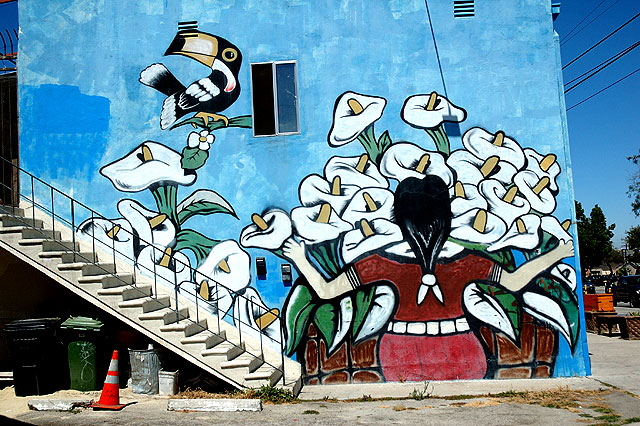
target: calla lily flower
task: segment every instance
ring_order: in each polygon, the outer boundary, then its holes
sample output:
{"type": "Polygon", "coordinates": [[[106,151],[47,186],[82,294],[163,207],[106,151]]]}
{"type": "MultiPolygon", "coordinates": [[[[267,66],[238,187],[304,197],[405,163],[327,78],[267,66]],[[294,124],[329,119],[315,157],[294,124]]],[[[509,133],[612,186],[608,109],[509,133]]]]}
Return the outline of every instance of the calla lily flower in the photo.
{"type": "Polygon", "coordinates": [[[335,239],[343,233],[353,229],[352,225],[345,221],[331,208],[330,204],[324,204],[311,207],[300,207],[294,208],[291,212],[291,218],[294,226],[299,236],[309,243],[313,244],[335,239]]]}
{"type": "Polygon", "coordinates": [[[390,190],[379,188],[364,188],[355,193],[353,197],[345,209],[342,215],[342,219],[349,223],[354,225],[362,219],[371,221],[377,218],[393,219],[394,206],[394,194],[390,190]]]}
{"type": "Polygon", "coordinates": [[[545,231],[551,235],[555,237],[563,243],[566,243],[570,241],[573,241],[573,237],[568,233],[570,222],[566,221],[561,224],[558,219],[553,216],[543,216],[541,219],[541,228],[545,231]]]}
{"type": "Polygon", "coordinates": [[[242,333],[248,332],[257,339],[261,338],[258,334],[263,333],[270,338],[263,340],[263,344],[269,345],[281,351],[281,322],[279,316],[280,312],[278,308],[269,309],[262,300],[258,292],[252,287],[248,287],[243,294],[235,298],[233,315],[235,324],[237,328],[241,329],[242,333]]]}
{"type": "Polygon", "coordinates": [[[569,265],[562,263],[558,263],[550,272],[552,276],[560,282],[566,285],[571,291],[575,291],[577,286],[576,275],[575,269],[569,265]]]}
{"type": "Polygon", "coordinates": [[[491,178],[499,181],[505,184],[510,184],[517,171],[513,165],[507,162],[500,161],[499,157],[495,156],[488,157],[484,160],[465,150],[455,150],[446,161],[448,166],[456,172],[457,179],[463,183],[477,184],[482,180],[486,178],[491,178]]]}
{"type": "MultiPolygon", "coordinates": [[[[237,292],[247,287],[250,282],[250,256],[233,240],[226,240],[214,246],[207,257],[196,270],[195,275],[195,282],[200,285],[204,281],[211,281],[216,282],[234,292],[237,292]]],[[[215,285],[210,282],[209,285],[215,285]]]]}
{"type": "Polygon", "coordinates": [[[506,233],[498,240],[486,249],[490,252],[497,251],[506,248],[512,248],[530,250],[538,247],[540,240],[539,234],[540,226],[540,217],[534,214],[526,214],[516,219],[510,226],[506,233]]]}
{"type": "MultiPolygon", "coordinates": [[[[199,295],[206,301],[205,308],[214,315],[218,315],[222,318],[228,313],[235,300],[236,294],[225,287],[221,285],[215,285],[217,283],[206,280],[203,281],[197,286],[199,295]]],[[[184,282],[180,287],[184,287],[184,284],[189,284],[184,282]]]]}
{"type": "Polygon", "coordinates": [[[173,252],[170,247],[162,250],[152,246],[147,246],[141,250],[136,261],[136,272],[151,278],[155,278],[156,282],[167,286],[172,287],[179,283],[191,280],[191,272],[190,263],[188,257],[180,252],[173,252]]]}
{"type": "Polygon", "coordinates": [[[525,163],[525,156],[523,151],[519,144],[514,140],[506,136],[500,131],[495,134],[490,133],[483,129],[478,127],[474,127],[465,132],[462,138],[462,141],[465,148],[477,157],[483,160],[496,155],[501,161],[509,163],[519,170],[523,168],[525,163]]]}
{"type": "Polygon", "coordinates": [[[189,148],[198,148],[205,151],[209,150],[210,145],[214,143],[215,139],[214,135],[207,130],[203,130],[199,132],[191,132],[188,137],[187,144],[189,148]]]}
{"type": "Polygon", "coordinates": [[[372,252],[378,251],[387,246],[403,241],[403,236],[400,228],[395,224],[388,220],[381,218],[369,221],[363,220],[360,224],[360,228],[345,233],[342,248],[342,257],[346,263],[351,263],[364,254],[372,252]]]}
{"type": "Polygon", "coordinates": [[[493,243],[503,236],[506,231],[506,225],[502,219],[494,214],[480,209],[474,209],[452,219],[451,230],[450,234],[453,238],[471,243],[487,244],[488,245],[493,243]]]}
{"type": "Polygon", "coordinates": [[[380,170],[384,176],[401,181],[409,177],[423,178],[425,174],[435,175],[441,177],[448,187],[452,187],[455,181],[453,173],[446,164],[444,158],[440,153],[432,151],[427,151],[411,143],[395,143],[386,151],[380,164],[380,170]]]}
{"type": "Polygon", "coordinates": [[[332,127],[329,134],[328,139],[329,144],[334,147],[346,144],[356,139],[368,126],[372,124],[380,118],[386,105],[386,100],[383,98],[364,95],[352,92],[344,92],[337,100],[334,109],[334,117],[332,127]]]}
{"type": "Polygon", "coordinates": [[[488,204],[485,198],[480,193],[476,185],[472,184],[464,184],[457,182],[450,191],[452,196],[451,205],[451,210],[454,217],[474,209],[479,209],[488,210],[488,204]]]}
{"type": "MultiPolygon", "coordinates": [[[[570,342],[571,340],[571,327],[568,322],[564,312],[557,302],[548,296],[532,292],[523,292],[523,309],[532,316],[550,325],[557,330],[570,342]]],[[[576,327],[576,324],[571,325],[576,327]]]]}
{"type": "Polygon", "coordinates": [[[288,215],[284,211],[277,209],[272,209],[261,215],[254,214],[252,217],[253,223],[242,230],[240,237],[240,244],[244,247],[256,247],[271,250],[275,250],[281,247],[284,241],[292,235],[292,225],[291,220],[288,215]]]}
{"type": "Polygon", "coordinates": [[[544,156],[538,153],[534,150],[530,148],[526,148],[524,151],[527,161],[527,169],[535,173],[540,178],[546,177],[549,178],[549,189],[555,193],[559,190],[556,181],[557,176],[559,175],[561,171],[560,166],[555,155],[551,154],[544,156]]]}
{"type": "Polygon", "coordinates": [[[334,176],[333,182],[329,182],[319,175],[313,174],[306,177],[300,184],[299,195],[302,205],[309,207],[325,203],[329,203],[338,214],[341,214],[353,195],[360,187],[353,185],[342,185],[340,176],[334,176]]]}
{"type": "Polygon", "coordinates": [[[503,332],[512,339],[515,340],[515,333],[508,315],[498,300],[494,297],[479,289],[476,283],[472,283],[464,288],[463,297],[464,305],[469,313],[483,322],[490,325],[503,332]]]}
{"type": "Polygon", "coordinates": [[[153,245],[162,250],[170,244],[175,239],[176,231],[174,224],[164,215],[147,209],[137,202],[129,199],[124,199],[117,203],[118,210],[122,215],[131,225],[138,235],[140,240],[140,246],[153,245]]]}
{"type": "Polygon", "coordinates": [[[513,187],[508,191],[499,181],[492,179],[483,180],[479,185],[479,190],[486,200],[489,206],[489,210],[504,220],[507,224],[511,224],[516,218],[529,213],[531,206],[525,198],[517,195],[517,187],[513,187]]]}
{"type": "Polygon", "coordinates": [[[354,185],[360,188],[375,187],[388,188],[389,184],[385,177],[381,175],[376,165],[371,162],[366,154],[359,157],[332,157],[327,163],[324,170],[324,174],[328,182],[332,182],[336,176],[340,178],[342,185],[354,185]]]}
{"type": "Polygon", "coordinates": [[[393,312],[396,305],[396,298],[393,289],[387,285],[377,285],[374,291],[373,302],[370,306],[370,310],[366,315],[360,330],[354,340],[355,343],[363,341],[379,332],[387,323],[393,312]]]}
{"type": "Polygon", "coordinates": [[[134,260],[133,245],[133,237],[132,228],[129,222],[125,219],[114,219],[90,218],[81,223],[77,229],[78,234],[94,239],[102,244],[106,250],[114,249],[116,253],[127,259],[134,260]]]}
{"type": "Polygon", "coordinates": [[[138,192],[148,188],[153,184],[167,182],[188,186],[194,183],[197,177],[195,172],[182,169],[181,164],[181,154],[161,144],[147,140],[126,156],[101,168],[100,173],[109,179],[118,190],[126,192],[138,192]]]}
{"type": "Polygon", "coordinates": [[[532,209],[544,214],[548,214],[554,211],[556,207],[556,199],[548,188],[550,181],[547,177],[540,178],[533,172],[529,170],[523,170],[516,174],[513,181],[518,188],[519,192],[525,197],[530,204],[532,209]]]}
{"type": "Polygon", "coordinates": [[[447,240],[438,254],[438,259],[449,259],[455,256],[464,250],[464,247],[452,241],[447,240]]]}
{"type": "Polygon", "coordinates": [[[432,94],[424,94],[412,96],[406,99],[401,112],[401,118],[408,124],[415,128],[428,129],[437,127],[444,122],[461,122],[465,120],[466,116],[465,110],[454,105],[448,99],[433,92],[432,94]]]}

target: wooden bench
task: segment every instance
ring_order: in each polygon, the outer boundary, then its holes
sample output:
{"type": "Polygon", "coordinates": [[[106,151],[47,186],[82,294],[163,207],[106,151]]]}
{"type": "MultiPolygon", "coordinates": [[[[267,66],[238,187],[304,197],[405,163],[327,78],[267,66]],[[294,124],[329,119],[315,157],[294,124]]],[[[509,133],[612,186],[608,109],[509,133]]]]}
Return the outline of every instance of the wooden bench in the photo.
{"type": "Polygon", "coordinates": [[[607,314],[605,315],[596,315],[595,318],[596,327],[598,334],[602,334],[602,327],[606,326],[608,331],[608,335],[612,335],[614,332],[618,332],[621,328],[621,323],[624,322],[623,316],[619,316],[614,314],[607,314]]]}

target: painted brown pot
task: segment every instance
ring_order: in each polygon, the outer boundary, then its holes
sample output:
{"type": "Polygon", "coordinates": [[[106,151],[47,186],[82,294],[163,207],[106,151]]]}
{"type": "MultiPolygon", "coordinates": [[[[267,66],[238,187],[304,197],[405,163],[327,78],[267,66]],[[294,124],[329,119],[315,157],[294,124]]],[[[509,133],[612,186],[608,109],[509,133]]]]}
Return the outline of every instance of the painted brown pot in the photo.
{"type": "Polygon", "coordinates": [[[314,325],[310,324],[308,328],[307,341],[298,352],[297,356],[303,367],[303,377],[305,385],[344,383],[375,383],[384,381],[377,355],[378,336],[353,345],[349,336],[330,356],[327,356],[327,346],[314,325]]]}
{"type": "Polygon", "coordinates": [[[486,378],[497,379],[534,378],[547,378],[552,376],[558,348],[558,335],[557,331],[550,329],[529,315],[524,313],[521,325],[520,341],[516,344],[502,332],[496,332],[485,326],[480,327],[479,335],[487,353],[487,371],[486,378]]]}

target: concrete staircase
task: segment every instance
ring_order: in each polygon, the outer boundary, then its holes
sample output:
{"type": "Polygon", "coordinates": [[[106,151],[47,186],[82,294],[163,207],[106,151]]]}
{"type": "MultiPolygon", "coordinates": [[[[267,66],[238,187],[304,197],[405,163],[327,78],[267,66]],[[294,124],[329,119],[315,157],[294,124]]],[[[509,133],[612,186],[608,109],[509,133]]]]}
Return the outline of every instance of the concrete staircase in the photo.
{"type": "Polygon", "coordinates": [[[96,248],[94,243],[79,240],[67,225],[27,205],[17,208],[0,207],[0,246],[18,258],[44,273],[71,291],[145,335],[152,340],[197,366],[239,389],[269,384],[290,389],[297,396],[302,386],[300,364],[290,359],[247,333],[240,333],[235,326],[196,306],[192,299],[176,293],[164,285],[155,285],[152,279],[134,273],[132,265],[96,248]]]}

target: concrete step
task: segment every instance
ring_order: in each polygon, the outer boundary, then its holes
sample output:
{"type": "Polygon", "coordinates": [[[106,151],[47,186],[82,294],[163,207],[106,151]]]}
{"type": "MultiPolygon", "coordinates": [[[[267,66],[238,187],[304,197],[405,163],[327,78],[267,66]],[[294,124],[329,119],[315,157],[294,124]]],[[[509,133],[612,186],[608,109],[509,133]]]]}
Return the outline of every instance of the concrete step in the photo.
{"type": "Polygon", "coordinates": [[[75,263],[79,262],[90,263],[97,262],[98,260],[97,254],[90,252],[81,252],[66,250],[62,250],[58,252],[52,252],[55,253],[61,253],[61,259],[62,263],[75,263]]]}
{"type": "Polygon", "coordinates": [[[162,320],[164,323],[164,325],[175,323],[181,320],[189,318],[189,308],[181,308],[179,313],[172,309],[167,307],[162,309],[150,312],[144,313],[139,315],[138,318],[143,321],[150,320],[162,320]]]}
{"type": "Polygon", "coordinates": [[[193,336],[183,338],[181,341],[182,344],[204,344],[206,349],[210,349],[226,341],[226,331],[222,330],[220,334],[216,334],[210,331],[197,334],[193,336]]]}
{"type": "Polygon", "coordinates": [[[24,229],[28,228],[24,226],[12,226],[10,227],[0,227],[0,234],[4,234],[19,233],[24,229]]]}
{"type": "Polygon", "coordinates": [[[58,270],[63,271],[77,271],[81,270],[84,265],[86,265],[86,263],[80,263],[76,262],[78,263],[61,263],[57,265],[58,270]]]}
{"type": "Polygon", "coordinates": [[[147,298],[142,298],[125,301],[119,303],[118,306],[121,308],[142,308],[143,312],[150,312],[170,306],[170,301],[169,297],[161,297],[157,298],[151,297],[145,297],[147,298]]]}
{"type": "Polygon", "coordinates": [[[170,324],[165,325],[160,327],[160,331],[165,332],[183,332],[186,338],[197,334],[206,330],[207,330],[207,323],[206,319],[202,319],[197,323],[188,319],[184,320],[170,324]]]}
{"type": "Polygon", "coordinates": [[[82,267],[82,275],[85,276],[113,274],[116,272],[116,268],[115,264],[111,263],[92,263],[86,264],[82,267]]]}
{"type": "Polygon", "coordinates": [[[219,364],[222,369],[243,368],[247,368],[250,373],[255,371],[265,363],[261,356],[257,357],[245,352],[245,353],[239,356],[232,360],[228,361],[224,361],[219,364]]]}
{"type": "Polygon", "coordinates": [[[106,289],[111,288],[121,287],[121,286],[134,284],[135,280],[133,274],[118,273],[114,275],[102,276],[102,279],[99,281],[102,283],[102,287],[106,289]]]}
{"type": "Polygon", "coordinates": [[[132,300],[141,298],[151,296],[152,292],[152,286],[139,286],[135,287],[129,286],[124,286],[122,287],[111,288],[98,290],[98,295],[103,296],[121,296],[123,301],[132,300]]]}
{"type": "Polygon", "coordinates": [[[69,252],[63,251],[52,251],[48,252],[41,252],[37,255],[41,258],[56,258],[58,257],[62,259],[62,256],[69,252]]]}
{"type": "Polygon", "coordinates": [[[248,373],[244,375],[244,380],[249,381],[260,381],[267,380],[271,385],[275,385],[282,377],[282,373],[281,368],[276,368],[266,364],[264,364],[256,370],[252,372],[248,373]]]}
{"type": "Polygon", "coordinates": [[[25,216],[25,212],[23,208],[16,207],[5,205],[1,205],[0,208],[0,214],[5,215],[24,217],[25,216]]]}
{"type": "Polygon", "coordinates": [[[53,252],[66,251],[71,252],[79,250],[79,244],[77,241],[74,245],[74,241],[59,241],[45,240],[42,244],[42,252],[53,252]]]}
{"type": "Polygon", "coordinates": [[[25,240],[35,239],[50,240],[61,240],[61,231],[55,231],[47,229],[34,229],[28,228],[22,230],[22,239],[25,240]]]}
{"type": "Polygon", "coordinates": [[[232,360],[236,358],[245,352],[244,344],[240,345],[234,345],[226,340],[225,342],[208,349],[201,351],[201,356],[225,356],[228,361],[232,360]]]}
{"type": "Polygon", "coordinates": [[[23,227],[36,228],[40,229],[44,227],[44,222],[40,219],[36,219],[29,217],[16,217],[7,215],[0,218],[3,227],[23,227]]]}

